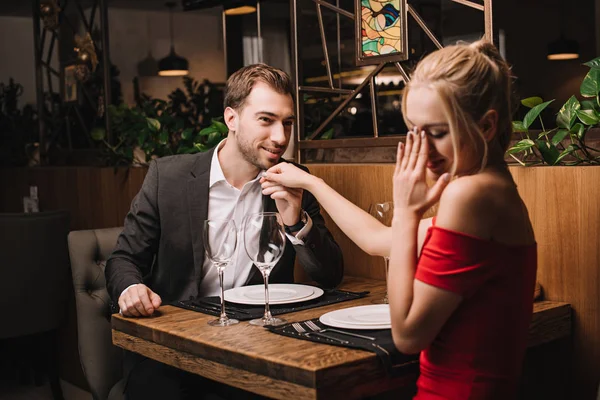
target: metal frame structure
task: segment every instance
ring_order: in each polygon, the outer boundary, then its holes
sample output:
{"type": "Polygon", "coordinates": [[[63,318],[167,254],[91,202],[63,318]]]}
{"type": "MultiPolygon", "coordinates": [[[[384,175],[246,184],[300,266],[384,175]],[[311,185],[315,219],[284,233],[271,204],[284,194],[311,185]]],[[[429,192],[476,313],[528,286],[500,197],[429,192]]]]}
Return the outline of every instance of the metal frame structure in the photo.
{"type": "MultiPolygon", "coordinates": [[[[88,128],[77,105],[61,103],[61,107],[55,107],[54,97],[60,96],[64,101],[64,60],[59,53],[60,66],[61,70],[57,71],[51,66],[55,45],[63,39],[59,33],[60,27],[51,30],[41,25],[41,0],[32,0],[32,15],[33,21],[35,68],[36,94],[39,130],[40,158],[42,164],[47,163],[47,151],[51,140],[56,140],[65,130],[67,137],[69,150],[72,150],[72,138],[70,130],[70,117],[74,114],[84,132],[89,135],[88,128]],[[53,75],[59,79],[61,87],[57,90],[53,87],[52,80],[53,75]],[[48,111],[46,105],[46,92],[50,99],[50,106],[48,111]],[[55,132],[49,132],[49,126],[55,128],[55,132]],[[63,124],[58,122],[64,118],[63,124]]],[[[70,2],[74,4],[87,32],[92,35],[97,12],[99,11],[101,43],[93,43],[96,50],[100,49],[103,72],[103,97],[104,119],[107,141],[112,144],[112,139],[109,116],[107,111],[111,100],[110,64],[108,26],[108,13],[107,0],[94,0],[92,6],[89,20],[85,15],[81,0],[57,0],[60,10],[58,17],[60,24],[66,23],[70,28],[74,36],[77,30],[65,11],[70,2]]],[[[84,99],[97,111],[98,107],[83,87],[84,99]]]]}
{"type": "MultiPolygon", "coordinates": [[[[311,0],[315,3],[328,80],[328,87],[301,86],[301,71],[299,66],[298,23],[298,0],[291,0],[292,59],[294,71],[296,106],[296,114],[297,118],[294,137],[297,160],[301,161],[302,149],[312,149],[393,146],[397,144],[403,136],[380,137],[378,128],[377,107],[375,88],[375,77],[389,62],[382,61],[354,90],[345,89],[341,88],[341,75],[336,88],[334,85],[322,16],[322,6],[337,13],[337,31],[338,63],[341,67],[340,41],[340,17],[345,17],[353,20],[356,18],[354,14],[339,7],[339,0],[335,0],[335,5],[326,0],[311,0]],[[316,140],[323,133],[325,128],[368,84],[369,89],[373,123],[373,138],[355,138],[316,140]],[[332,113],[319,126],[307,139],[300,139],[304,134],[303,118],[304,114],[303,93],[309,93],[316,92],[343,95],[347,96],[332,113]]],[[[451,0],[454,2],[483,12],[486,39],[493,43],[492,6],[492,0],[483,0],[483,5],[469,0],[451,0]]],[[[406,10],[437,48],[443,48],[441,43],[408,0],[406,10]]],[[[404,82],[408,82],[410,78],[408,73],[400,62],[393,62],[404,82]]]]}

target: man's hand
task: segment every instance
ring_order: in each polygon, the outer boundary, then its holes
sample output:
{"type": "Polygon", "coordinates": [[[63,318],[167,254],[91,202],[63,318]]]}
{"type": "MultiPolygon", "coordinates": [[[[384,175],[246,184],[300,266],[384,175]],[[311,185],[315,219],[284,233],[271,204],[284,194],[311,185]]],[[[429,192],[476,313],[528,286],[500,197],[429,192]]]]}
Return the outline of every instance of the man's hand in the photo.
{"type": "Polygon", "coordinates": [[[287,226],[292,226],[299,222],[300,218],[303,189],[292,188],[286,187],[277,183],[266,180],[263,178],[261,181],[263,195],[267,195],[274,199],[276,204],[277,209],[283,219],[283,223],[287,226]]]}
{"type": "Polygon", "coordinates": [[[129,288],[120,296],[118,302],[122,315],[129,317],[149,316],[153,314],[154,310],[158,309],[162,301],[159,295],[155,293],[149,288],[143,284],[137,284],[129,288]]]}

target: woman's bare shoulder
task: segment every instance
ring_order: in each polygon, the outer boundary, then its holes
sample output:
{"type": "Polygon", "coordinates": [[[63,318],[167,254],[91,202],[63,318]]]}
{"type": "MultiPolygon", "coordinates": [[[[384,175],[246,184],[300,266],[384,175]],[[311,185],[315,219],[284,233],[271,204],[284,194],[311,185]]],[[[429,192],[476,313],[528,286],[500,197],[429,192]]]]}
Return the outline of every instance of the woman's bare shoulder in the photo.
{"type": "Polygon", "coordinates": [[[441,196],[438,214],[436,221],[436,226],[460,232],[487,239],[491,237],[493,227],[498,214],[497,203],[497,196],[503,196],[503,184],[496,180],[483,174],[459,177],[448,184],[441,196]]]}

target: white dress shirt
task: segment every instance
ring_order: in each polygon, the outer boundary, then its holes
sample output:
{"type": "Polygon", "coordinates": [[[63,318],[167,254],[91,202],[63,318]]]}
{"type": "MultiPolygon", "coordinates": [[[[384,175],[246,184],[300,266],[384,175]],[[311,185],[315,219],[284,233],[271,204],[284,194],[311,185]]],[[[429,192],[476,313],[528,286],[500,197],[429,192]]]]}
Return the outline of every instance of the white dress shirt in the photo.
{"type": "MultiPolygon", "coordinates": [[[[260,179],[265,171],[260,171],[256,178],[246,183],[241,190],[233,186],[226,180],[218,158],[218,152],[225,143],[226,139],[219,143],[212,156],[209,183],[208,219],[230,219],[234,220],[238,233],[237,248],[231,263],[224,269],[224,286],[225,290],[235,287],[243,286],[250,274],[253,265],[244,248],[243,237],[241,230],[243,218],[247,215],[263,211],[263,197],[260,179]]],[[[199,288],[198,296],[220,296],[220,288],[217,268],[212,265],[211,260],[205,257],[202,271],[203,275],[199,288]]],[[[309,215],[305,225],[295,236],[285,233],[289,240],[295,245],[304,245],[303,239],[308,233],[312,227],[312,221],[309,215]]],[[[122,295],[131,287],[136,285],[132,285],[123,290],[122,295]]],[[[196,223],[201,224],[205,221],[196,221],[196,223]]]]}

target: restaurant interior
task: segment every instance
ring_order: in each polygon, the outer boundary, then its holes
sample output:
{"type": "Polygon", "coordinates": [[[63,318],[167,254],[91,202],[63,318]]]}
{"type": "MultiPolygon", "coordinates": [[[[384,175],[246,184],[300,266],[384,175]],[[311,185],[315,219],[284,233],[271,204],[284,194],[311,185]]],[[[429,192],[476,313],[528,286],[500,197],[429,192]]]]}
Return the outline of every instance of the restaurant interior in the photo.
{"type": "MultiPolygon", "coordinates": [[[[409,127],[403,117],[403,94],[420,60],[442,48],[484,39],[494,44],[510,68],[514,101],[511,139],[504,159],[528,212],[537,245],[537,273],[526,348],[516,394],[518,399],[600,400],[600,18],[599,0],[130,0],[0,0],[0,235],[1,261],[0,298],[5,306],[0,331],[0,399],[106,400],[125,399],[125,353],[134,353],[236,391],[227,398],[320,399],[412,399],[419,376],[419,354],[404,354],[393,341],[387,283],[389,257],[370,254],[356,244],[321,206],[320,212],[343,257],[343,279],[331,287],[317,283],[298,252],[290,282],[279,281],[274,272],[267,302],[263,280],[249,286],[221,280],[220,295],[165,301],[150,317],[135,318],[121,312],[107,285],[107,262],[134,210],[135,198],[162,157],[196,157],[214,150],[230,133],[224,91],[229,77],[241,68],[261,62],[285,71],[291,77],[294,120],[283,159],[303,165],[341,195],[385,225],[392,226],[397,144],[407,142],[409,127]],[[368,47],[364,18],[390,11],[397,44],[385,51],[368,47]],[[269,300],[274,322],[265,324],[269,300]],[[240,322],[223,326],[223,316],[240,322]]],[[[191,210],[192,239],[187,252],[208,257],[223,273],[208,241],[209,222],[191,210]]],[[[251,218],[233,233],[235,251],[246,249],[259,279],[259,260],[250,254],[251,218]]],[[[159,194],[178,198],[183,210],[195,208],[185,186],[180,193],[159,194]]],[[[286,247],[291,232],[278,214],[275,224],[286,247]]],[[[188,244],[162,238],[159,254],[188,244]]],[[[160,213],[161,220],[182,217],[166,206],[160,213]]],[[[436,216],[437,205],[426,210],[423,219],[436,216]]]]}

